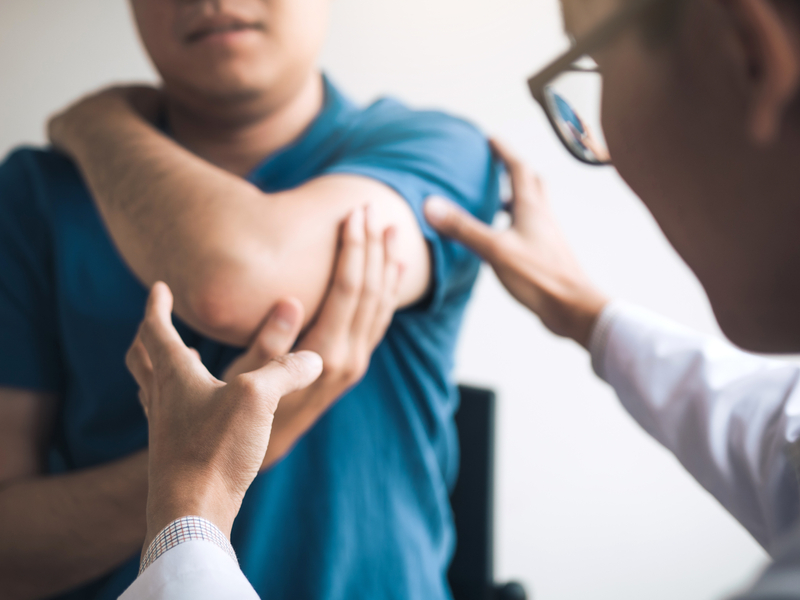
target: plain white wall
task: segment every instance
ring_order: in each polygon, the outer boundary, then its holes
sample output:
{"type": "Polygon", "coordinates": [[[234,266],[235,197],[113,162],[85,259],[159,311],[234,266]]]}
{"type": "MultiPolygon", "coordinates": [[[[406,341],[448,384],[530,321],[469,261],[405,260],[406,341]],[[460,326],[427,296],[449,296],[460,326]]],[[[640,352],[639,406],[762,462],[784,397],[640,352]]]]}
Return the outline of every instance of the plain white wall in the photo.
{"type": "MultiPolygon", "coordinates": [[[[549,336],[540,324],[507,296],[488,269],[483,271],[458,349],[458,379],[495,388],[499,395],[497,510],[497,578],[520,578],[540,600],[641,600],[708,600],[719,598],[752,579],[767,558],[760,548],[682,469],[671,456],[640,431],[619,406],[610,390],[592,375],[586,354],[574,344],[549,336]]],[[[635,301],[703,331],[717,332],[703,292],[636,199],[612,170],[583,167],[561,149],[539,110],[527,96],[524,79],[565,47],[556,0],[334,0],[332,29],[322,62],[335,81],[361,101],[392,93],[415,106],[442,108],[466,117],[512,144],[546,179],[557,214],[586,269],[611,295],[635,301]]],[[[124,0],[1,0],[0,5],[0,151],[4,153],[21,142],[41,143],[45,116],[81,93],[112,81],[153,80],[153,72],[140,51],[124,0]]]]}

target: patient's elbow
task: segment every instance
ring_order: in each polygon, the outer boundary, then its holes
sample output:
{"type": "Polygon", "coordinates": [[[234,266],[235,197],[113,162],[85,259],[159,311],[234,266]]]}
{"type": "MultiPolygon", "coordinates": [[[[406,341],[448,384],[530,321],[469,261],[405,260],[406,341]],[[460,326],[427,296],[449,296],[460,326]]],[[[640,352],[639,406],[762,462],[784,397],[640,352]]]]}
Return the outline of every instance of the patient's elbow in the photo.
{"type": "Polygon", "coordinates": [[[251,278],[249,266],[235,261],[227,261],[207,270],[186,296],[185,315],[181,315],[190,325],[201,333],[218,341],[231,345],[242,347],[247,346],[264,318],[269,307],[270,299],[266,297],[263,289],[258,289],[258,282],[251,278]]]}

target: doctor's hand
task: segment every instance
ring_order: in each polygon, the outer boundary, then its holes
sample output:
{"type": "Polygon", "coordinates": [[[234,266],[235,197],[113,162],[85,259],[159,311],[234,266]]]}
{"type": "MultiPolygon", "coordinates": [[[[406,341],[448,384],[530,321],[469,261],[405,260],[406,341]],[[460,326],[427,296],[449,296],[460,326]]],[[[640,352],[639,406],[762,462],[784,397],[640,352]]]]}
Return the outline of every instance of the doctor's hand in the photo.
{"type": "Polygon", "coordinates": [[[229,367],[223,379],[230,380],[243,371],[255,369],[292,349],[313,351],[323,358],[323,373],[311,386],[283,398],[275,414],[271,440],[261,468],[267,468],[285,455],[294,445],[339,398],[362,378],[366,372],[373,352],[384,336],[399,302],[398,293],[403,267],[397,252],[394,229],[381,230],[375,223],[370,208],[355,210],[343,225],[340,236],[338,257],[328,294],[312,327],[295,343],[303,322],[304,312],[300,301],[288,298],[277,304],[246,352],[229,367]]]}
{"type": "Polygon", "coordinates": [[[323,361],[313,352],[300,352],[279,357],[258,369],[242,373],[225,383],[212,376],[202,364],[197,353],[186,347],[171,321],[173,298],[167,285],[159,282],[154,285],[148,301],[145,317],[126,358],[127,365],[140,387],[140,399],[148,419],[149,431],[149,479],[146,549],[157,534],[172,521],[183,516],[195,515],[208,519],[228,536],[246,491],[256,476],[268,446],[275,412],[281,397],[308,386],[321,374],[323,361]]]}
{"type": "Polygon", "coordinates": [[[540,317],[545,326],[555,334],[571,338],[587,348],[594,323],[609,300],[590,282],[575,258],[555,219],[539,178],[503,145],[493,140],[493,149],[506,166],[510,176],[513,192],[511,205],[512,227],[503,231],[492,229],[449,201],[439,198],[430,198],[425,205],[426,219],[438,231],[463,243],[491,265],[504,286],[519,301],[540,317]]]}

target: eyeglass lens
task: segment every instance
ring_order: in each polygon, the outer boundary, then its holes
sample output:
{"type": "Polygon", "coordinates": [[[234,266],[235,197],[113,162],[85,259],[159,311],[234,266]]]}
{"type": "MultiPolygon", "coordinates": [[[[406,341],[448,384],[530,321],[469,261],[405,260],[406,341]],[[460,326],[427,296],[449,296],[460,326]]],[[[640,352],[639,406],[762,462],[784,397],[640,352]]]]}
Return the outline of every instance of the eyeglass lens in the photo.
{"type": "Polygon", "coordinates": [[[601,125],[601,104],[602,78],[591,59],[582,59],[573,69],[562,73],[543,89],[548,111],[562,139],[576,157],[591,164],[605,164],[611,161],[601,125]]]}

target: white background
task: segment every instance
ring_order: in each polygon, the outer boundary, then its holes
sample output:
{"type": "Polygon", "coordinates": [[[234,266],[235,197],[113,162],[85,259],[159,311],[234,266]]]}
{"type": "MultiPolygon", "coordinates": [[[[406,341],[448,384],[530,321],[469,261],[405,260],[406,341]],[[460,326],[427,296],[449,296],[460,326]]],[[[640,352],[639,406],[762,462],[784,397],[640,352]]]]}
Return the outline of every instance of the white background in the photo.
{"type": "MultiPolygon", "coordinates": [[[[645,435],[620,408],[610,390],[592,375],[586,354],[574,344],[554,338],[503,292],[490,271],[482,272],[458,351],[458,379],[495,388],[499,395],[496,566],[498,579],[521,579],[539,600],[709,600],[721,597],[751,580],[767,559],[758,546],[682,469],[673,458],[645,435]]],[[[331,34],[321,62],[336,82],[360,102],[384,94],[393,94],[415,106],[441,108],[464,116],[513,145],[546,179],[558,215],[585,268],[611,295],[635,301],[703,331],[716,332],[707,302],[697,282],[668,245],[646,211],[612,170],[582,167],[561,149],[539,110],[527,96],[524,79],[565,47],[556,0],[334,0],[331,34]]],[[[112,81],[154,80],[153,72],[139,49],[124,0],[1,0],[0,5],[0,154],[23,142],[41,143],[45,115],[84,92],[112,81]]]]}

